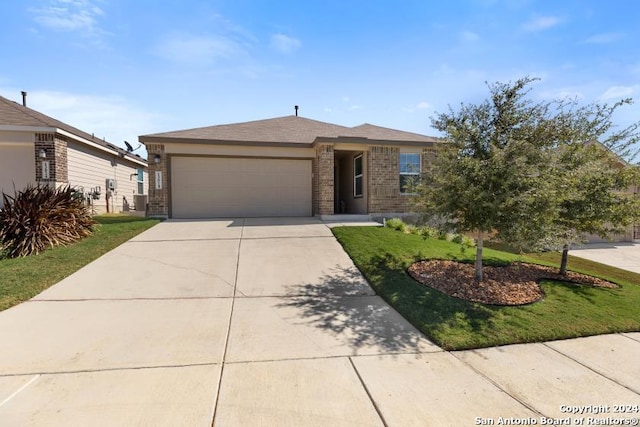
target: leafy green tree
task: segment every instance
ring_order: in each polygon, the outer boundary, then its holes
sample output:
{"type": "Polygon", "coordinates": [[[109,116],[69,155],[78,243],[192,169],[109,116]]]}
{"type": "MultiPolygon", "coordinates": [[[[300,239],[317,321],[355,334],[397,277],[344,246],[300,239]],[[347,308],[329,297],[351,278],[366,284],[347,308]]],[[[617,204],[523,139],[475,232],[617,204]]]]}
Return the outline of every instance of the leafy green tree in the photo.
{"type": "MultiPolygon", "coordinates": [[[[617,108],[631,102],[624,100],[612,106],[594,104],[583,107],[570,100],[534,102],[528,98],[529,85],[537,79],[526,77],[509,84],[497,83],[488,85],[491,97],[479,104],[461,105],[459,110],[440,114],[432,119],[432,125],[443,133],[445,143],[434,164],[416,187],[418,208],[425,214],[439,218],[444,226],[462,232],[477,232],[477,244],[475,276],[478,281],[482,280],[483,237],[491,235],[516,245],[536,245],[548,240],[558,241],[563,233],[580,233],[586,230],[575,226],[586,218],[572,203],[587,208],[589,197],[594,198],[585,180],[596,165],[597,151],[588,147],[608,133],[602,153],[611,150],[632,157],[630,149],[637,140],[637,124],[618,132],[612,132],[612,116],[617,108]],[[586,188],[581,194],[575,194],[578,188],[586,188]]],[[[601,232],[606,222],[620,227],[629,212],[606,209],[592,216],[592,226],[587,231],[601,232]]],[[[594,181],[602,185],[602,190],[592,205],[612,196],[616,186],[602,176],[594,181]]]]}
{"type": "MultiPolygon", "coordinates": [[[[629,164],[598,143],[591,143],[565,147],[559,155],[554,181],[560,191],[556,197],[557,209],[554,216],[550,218],[549,222],[541,227],[541,235],[537,238],[531,238],[523,244],[530,249],[562,249],[562,259],[559,273],[565,275],[567,271],[568,253],[572,244],[583,242],[585,234],[598,235],[603,238],[609,238],[617,234],[624,234],[634,222],[639,221],[640,201],[634,191],[640,181],[638,168],[629,164]]],[[[511,236],[513,242],[523,238],[511,236]]]]}

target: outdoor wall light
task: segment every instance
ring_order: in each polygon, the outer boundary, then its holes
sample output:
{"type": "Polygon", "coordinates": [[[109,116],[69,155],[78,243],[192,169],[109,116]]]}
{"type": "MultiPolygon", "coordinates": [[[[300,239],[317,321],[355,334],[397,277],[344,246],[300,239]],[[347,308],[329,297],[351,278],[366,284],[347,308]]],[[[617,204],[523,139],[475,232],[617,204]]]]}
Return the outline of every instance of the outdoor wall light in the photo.
{"type": "Polygon", "coordinates": [[[39,157],[43,159],[46,159],[47,156],[46,151],[45,149],[41,149],[39,152],[39,157]]]}
{"type": "Polygon", "coordinates": [[[154,162],[155,164],[159,164],[161,160],[161,158],[160,154],[156,154],[154,157],[154,162]]]}

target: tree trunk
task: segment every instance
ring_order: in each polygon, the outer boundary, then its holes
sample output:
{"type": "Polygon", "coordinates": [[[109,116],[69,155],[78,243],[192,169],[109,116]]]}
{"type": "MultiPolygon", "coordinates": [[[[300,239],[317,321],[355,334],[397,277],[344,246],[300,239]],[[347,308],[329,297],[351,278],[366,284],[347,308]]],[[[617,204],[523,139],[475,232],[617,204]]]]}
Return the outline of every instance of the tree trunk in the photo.
{"type": "Polygon", "coordinates": [[[479,282],[483,281],[482,264],[482,259],[483,239],[483,235],[482,231],[478,231],[477,246],[476,254],[475,271],[475,279],[479,282]]]}
{"type": "Polygon", "coordinates": [[[567,272],[568,254],[569,248],[569,244],[565,244],[563,247],[562,253],[562,257],[561,262],[559,274],[563,276],[566,276],[567,272]]]}

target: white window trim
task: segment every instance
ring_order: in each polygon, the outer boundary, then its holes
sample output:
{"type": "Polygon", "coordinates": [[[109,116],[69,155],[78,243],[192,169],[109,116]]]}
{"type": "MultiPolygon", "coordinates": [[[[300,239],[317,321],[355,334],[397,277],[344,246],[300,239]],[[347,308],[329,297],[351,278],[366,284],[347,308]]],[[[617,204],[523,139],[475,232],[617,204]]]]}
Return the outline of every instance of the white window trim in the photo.
{"type": "MultiPolygon", "coordinates": [[[[400,172],[399,176],[414,176],[418,177],[421,175],[422,163],[422,156],[420,153],[414,152],[410,152],[412,153],[400,153],[399,158],[399,165],[401,170],[401,159],[403,154],[406,155],[417,155],[418,157],[418,171],[416,172],[400,172]]],[[[414,195],[417,193],[402,192],[402,188],[400,188],[400,194],[403,195],[414,195]]]]}
{"type": "Polygon", "coordinates": [[[363,155],[359,154],[354,157],[353,160],[353,198],[363,198],[364,188],[363,175],[364,169],[363,160],[363,155]],[[362,183],[361,189],[361,193],[357,195],[356,188],[357,188],[356,183],[358,178],[360,178],[362,183]],[[357,159],[360,159],[361,165],[361,173],[356,176],[356,163],[357,159]]]}
{"type": "Polygon", "coordinates": [[[144,185],[144,177],[145,173],[143,168],[137,168],[137,185],[138,183],[136,190],[139,190],[140,186],[141,183],[142,185],[142,187],[140,187],[144,190],[141,192],[137,192],[137,194],[143,195],[145,186],[144,185]],[[141,174],[138,172],[142,171],[142,173],[141,174]]]}

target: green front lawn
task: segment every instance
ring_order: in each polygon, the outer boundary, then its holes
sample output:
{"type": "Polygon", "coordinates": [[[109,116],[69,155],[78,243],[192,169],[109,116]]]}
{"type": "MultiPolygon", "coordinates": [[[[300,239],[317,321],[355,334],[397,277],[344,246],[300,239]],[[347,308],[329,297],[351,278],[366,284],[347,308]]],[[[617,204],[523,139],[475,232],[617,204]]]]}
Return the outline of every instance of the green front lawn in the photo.
{"type": "MultiPolygon", "coordinates": [[[[509,307],[483,305],[451,297],[415,281],[405,271],[415,260],[435,258],[442,259],[474,260],[475,248],[461,252],[460,245],[439,240],[404,234],[388,228],[366,227],[342,227],[332,229],[335,235],[376,292],[435,343],[448,351],[518,343],[543,341],[618,332],[640,331],[640,275],[571,256],[568,269],[605,278],[620,285],[619,290],[578,286],[547,280],[540,282],[546,296],[542,301],[525,306],[509,307]]],[[[484,261],[500,263],[518,260],[557,266],[560,254],[552,253],[540,255],[521,256],[486,248],[484,252],[484,261]]]]}
{"type": "Polygon", "coordinates": [[[58,247],[47,250],[39,254],[22,258],[8,259],[0,259],[0,311],[18,304],[31,298],[117,246],[159,222],[158,220],[122,215],[104,215],[93,218],[101,225],[95,227],[93,235],[74,244],[64,247],[58,247]]]}

